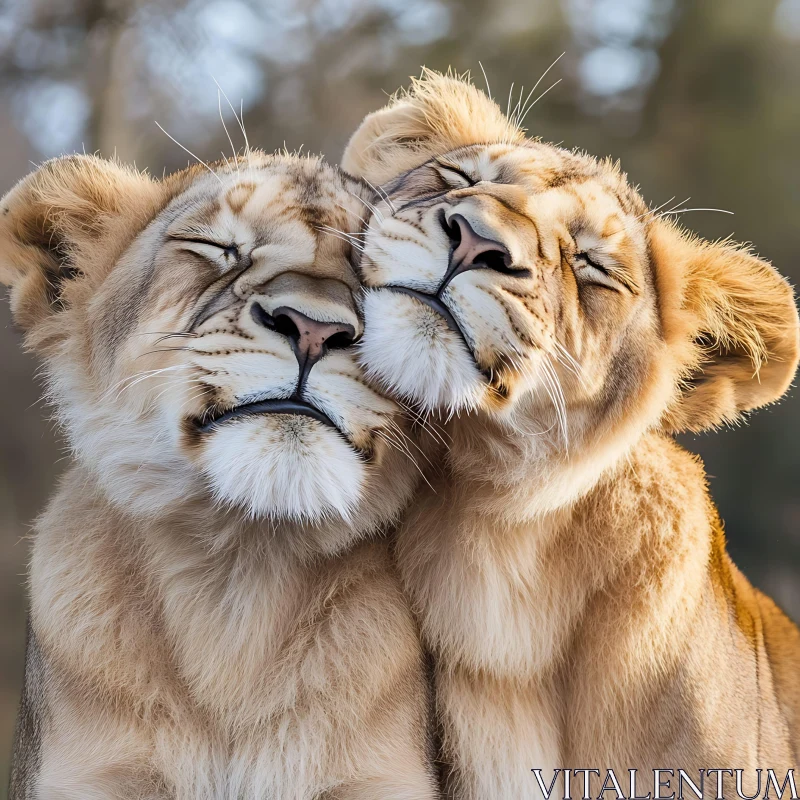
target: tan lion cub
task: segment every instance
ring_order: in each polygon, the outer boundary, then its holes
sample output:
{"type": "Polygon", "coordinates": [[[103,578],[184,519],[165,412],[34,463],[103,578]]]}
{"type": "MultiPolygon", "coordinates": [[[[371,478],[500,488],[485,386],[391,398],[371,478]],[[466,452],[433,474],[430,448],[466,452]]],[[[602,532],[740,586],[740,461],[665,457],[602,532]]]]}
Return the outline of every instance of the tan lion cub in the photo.
{"type": "MultiPolygon", "coordinates": [[[[443,474],[435,473],[398,533],[397,554],[402,576],[437,662],[438,706],[452,797],[487,800],[536,797],[541,791],[530,770],[540,768],[546,789],[555,768],[613,770],[627,781],[629,769],[684,769],[697,783],[700,769],[744,769],[744,791],[753,794],[757,768],[787,772],[800,759],[800,634],[773,602],[753,588],[730,561],[700,461],[674,444],[675,431],[711,428],[782,397],[793,377],[798,359],[798,318],[791,289],[771,266],[734,245],[702,242],[651,211],[614,165],[527,139],[488,98],[466,82],[431,74],[364,121],[347,148],[343,168],[384,188],[366,236],[362,272],[368,291],[362,359],[372,377],[425,411],[463,412],[445,426],[451,440],[443,474]]],[[[581,796],[584,784],[573,772],[572,796],[581,796]]],[[[724,796],[733,796],[733,776],[727,776],[724,796]]],[[[715,796],[716,784],[709,778],[705,796],[715,796]]],[[[561,796],[560,775],[551,796],[561,796]]]]}
{"type": "Polygon", "coordinates": [[[12,800],[240,800],[432,798],[435,792],[426,749],[426,684],[415,625],[393,577],[385,544],[363,540],[395,517],[414,487],[407,460],[387,445],[397,407],[366,386],[351,346],[363,331],[357,303],[360,288],[345,241],[322,231],[325,226],[347,230],[355,223],[362,187],[318,160],[251,154],[234,166],[188,169],[161,182],[93,156],[53,160],[20,183],[0,203],[0,279],[10,286],[14,316],[45,365],[48,390],[76,458],[36,529],[30,573],[32,611],[25,684],[11,785],[12,800]]]}

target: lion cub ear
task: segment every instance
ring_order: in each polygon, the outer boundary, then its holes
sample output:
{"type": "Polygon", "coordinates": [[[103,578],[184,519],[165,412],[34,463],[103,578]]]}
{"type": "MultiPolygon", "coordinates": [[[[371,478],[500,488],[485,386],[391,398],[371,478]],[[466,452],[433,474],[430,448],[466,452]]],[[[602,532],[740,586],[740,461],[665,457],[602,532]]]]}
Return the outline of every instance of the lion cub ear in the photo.
{"type": "Polygon", "coordinates": [[[30,334],[41,323],[68,307],[79,294],[97,286],[122,250],[148,221],[160,192],[159,185],[146,176],[112,162],[92,156],[69,156],[51,160],[23,179],[0,200],[0,282],[10,287],[12,311],[17,325],[30,334]]]}
{"type": "Polygon", "coordinates": [[[660,220],[651,224],[649,234],[651,255],[655,268],[664,332],[671,351],[677,359],[683,378],[678,399],[668,412],[664,425],[671,431],[699,431],[735,421],[744,413],[777,400],[786,392],[795,374],[800,350],[800,327],[792,289],[771,265],[732,243],[710,243],[688,235],[671,222],[660,220]]]}
{"type": "Polygon", "coordinates": [[[465,79],[424,70],[421,78],[413,79],[409,89],[394,96],[385,107],[368,115],[350,139],[342,158],[341,166],[346,172],[377,184],[382,183],[422,164],[435,155],[442,154],[466,145],[500,143],[520,143],[524,138],[524,132],[506,117],[495,102],[465,79]]]}

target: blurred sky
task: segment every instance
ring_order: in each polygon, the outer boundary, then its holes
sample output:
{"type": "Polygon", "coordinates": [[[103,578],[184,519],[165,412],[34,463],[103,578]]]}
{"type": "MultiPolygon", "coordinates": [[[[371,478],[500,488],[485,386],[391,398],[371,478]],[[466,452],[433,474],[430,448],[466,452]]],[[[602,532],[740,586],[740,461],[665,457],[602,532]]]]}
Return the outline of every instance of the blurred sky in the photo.
{"type": "MultiPolygon", "coordinates": [[[[800,275],[800,157],[800,0],[466,0],[75,0],[0,0],[0,193],[46,157],[80,150],[118,156],[156,174],[185,166],[188,157],[154,122],[206,161],[231,152],[219,115],[239,148],[244,142],[227,101],[219,96],[215,80],[243,116],[250,143],[269,150],[284,146],[325,153],[334,163],[359,120],[424,66],[468,71],[483,86],[482,64],[496,99],[513,108],[562,52],[529,99],[539,98],[526,120],[531,134],[599,155],[616,156],[653,206],[669,201],[730,210],[735,214],[687,213],[682,222],[704,236],[748,240],[796,283],[800,275]]],[[[754,415],[748,425],[684,440],[704,457],[729,535],[731,553],[753,582],[771,594],[797,619],[800,615],[800,402],[796,391],[782,404],[754,415]]],[[[29,523],[42,508],[66,460],[38,397],[34,359],[22,354],[5,303],[0,308],[0,370],[6,389],[0,399],[0,769],[5,769],[22,671],[25,601],[23,576],[29,523]]]]}

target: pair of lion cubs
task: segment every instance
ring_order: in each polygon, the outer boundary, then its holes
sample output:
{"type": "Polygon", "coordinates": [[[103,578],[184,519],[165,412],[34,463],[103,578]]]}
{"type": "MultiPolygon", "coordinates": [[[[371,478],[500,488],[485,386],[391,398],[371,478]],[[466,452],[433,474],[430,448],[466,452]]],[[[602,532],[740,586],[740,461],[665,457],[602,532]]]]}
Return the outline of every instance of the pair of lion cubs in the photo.
{"type": "Polygon", "coordinates": [[[235,167],[192,168],[160,182],[99,159],[79,157],[51,161],[8,193],[0,211],[0,278],[10,286],[15,317],[46,366],[49,393],[77,458],[36,529],[31,566],[32,612],[11,794],[19,798],[424,798],[437,796],[436,763],[448,797],[489,799],[538,796],[531,769],[577,768],[790,769],[800,756],[800,636],[793,624],[731,565],[700,463],[673,443],[671,433],[713,427],[781,397],[793,377],[798,355],[798,322],[790,287],[768,264],[731,245],[700,242],[649,210],[614,165],[526,139],[488,97],[461,80],[430,74],[365,121],[347,146],[343,175],[316,160],[250,154],[235,167]],[[408,423],[374,383],[415,406],[417,424],[408,423]],[[394,525],[393,554],[369,533],[394,525]],[[427,478],[400,519],[415,490],[414,451],[427,478]],[[362,304],[351,255],[369,292],[362,304]],[[440,428],[422,416],[435,410],[448,418],[440,428]],[[432,654],[432,676],[426,676],[423,647],[432,654]],[[359,234],[365,205],[374,213],[359,234]]]}

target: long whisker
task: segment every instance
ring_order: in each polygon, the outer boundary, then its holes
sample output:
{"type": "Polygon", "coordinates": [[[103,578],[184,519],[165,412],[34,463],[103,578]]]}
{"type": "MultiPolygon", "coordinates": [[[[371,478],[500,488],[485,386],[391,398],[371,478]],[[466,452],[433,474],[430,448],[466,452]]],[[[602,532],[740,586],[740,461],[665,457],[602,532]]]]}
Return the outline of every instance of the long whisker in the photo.
{"type": "Polygon", "coordinates": [[[390,198],[383,188],[374,186],[368,179],[364,178],[363,179],[373,190],[377,194],[382,197],[389,207],[393,215],[397,212],[397,209],[392,202],[390,198]]]}
{"type": "Polygon", "coordinates": [[[444,436],[450,439],[449,435],[445,433],[442,429],[437,428],[430,419],[425,417],[418,411],[411,406],[401,401],[397,401],[400,406],[408,413],[417,424],[437,441],[446,446],[447,442],[445,441],[444,436]]]}
{"type": "Polygon", "coordinates": [[[179,364],[158,369],[145,371],[138,373],[133,376],[128,376],[113,386],[102,395],[102,399],[107,399],[107,396],[121,385],[126,383],[127,380],[132,382],[128,385],[123,387],[114,399],[118,399],[122,392],[143,380],[168,371],[185,368],[187,364],[179,364]]]}
{"type": "Polygon", "coordinates": [[[352,238],[360,244],[364,244],[362,237],[366,237],[366,232],[360,231],[344,231],[333,226],[329,225],[323,225],[319,228],[330,230],[328,231],[336,232],[342,235],[347,236],[352,238]]]}
{"type": "Polygon", "coordinates": [[[140,354],[135,358],[137,359],[151,355],[156,353],[173,352],[189,351],[191,348],[184,346],[179,347],[173,347],[157,348],[140,354]]]}
{"type": "Polygon", "coordinates": [[[529,108],[527,105],[530,98],[546,76],[550,71],[565,54],[565,50],[549,65],[531,89],[522,106],[519,117],[514,124],[518,127],[522,124],[528,112],[543,95],[541,95],[529,108]]]}
{"type": "Polygon", "coordinates": [[[384,222],[384,218],[380,211],[372,204],[367,201],[363,198],[351,192],[347,192],[364,204],[371,213],[378,217],[379,221],[382,223],[384,222]]]}
{"type": "Polygon", "coordinates": [[[156,126],[170,139],[201,164],[212,174],[221,185],[223,185],[223,181],[217,174],[208,164],[179,142],[171,135],[156,121],[155,122],[156,126]]]}
{"type": "Polygon", "coordinates": [[[141,376],[146,375],[153,375],[160,371],[154,368],[153,370],[147,370],[138,372],[133,375],[126,376],[110,387],[101,395],[101,400],[103,400],[120,386],[129,381],[132,381],[141,376]]]}
{"type": "Polygon", "coordinates": [[[567,349],[559,342],[555,339],[554,344],[556,351],[553,355],[567,370],[577,378],[585,388],[586,385],[582,367],[567,349]]]}
{"type": "MultiPolygon", "coordinates": [[[[250,150],[249,142],[244,123],[243,118],[243,98],[240,98],[240,109],[239,120],[240,126],[245,140],[246,150],[249,156],[250,150]]],[[[302,150],[302,143],[300,148],[302,150]]],[[[298,156],[300,154],[298,150],[298,156]]]]}
{"type": "Polygon", "coordinates": [[[389,420],[388,423],[389,428],[396,432],[397,435],[401,441],[405,442],[408,447],[412,447],[419,452],[423,459],[430,465],[431,461],[425,453],[413,439],[407,435],[397,423],[393,420],[389,420]]]}
{"type": "Polygon", "coordinates": [[[517,125],[521,125],[529,112],[542,98],[560,83],[562,82],[562,79],[559,79],[556,81],[537,97],[524,112],[517,123],[517,125]]]}
{"type": "Polygon", "coordinates": [[[328,226],[317,226],[317,230],[321,232],[332,236],[351,245],[353,247],[363,253],[365,248],[362,242],[352,238],[347,234],[336,229],[329,228],[328,226]]]}
{"type": "Polygon", "coordinates": [[[163,331],[144,331],[142,332],[137,332],[132,335],[137,336],[147,336],[151,335],[168,336],[197,336],[198,334],[190,332],[184,331],[171,332],[163,331]]]}
{"type": "Polygon", "coordinates": [[[197,385],[206,383],[203,379],[197,378],[189,379],[185,379],[180,376],[167,376],[163,383],[159,384],[156,388],[165,387],[156,397],[152,399],[151,404],[154,405],[161,397],[165,393],[175,386],[177,382],[180,382],[180,386],[197,385]]]}
{"type": "MultiPolygon", "coordinates": [[[[668,201],[657,208],[652,210],[649,210],[636,219],[646,216],[651,215],[653,219],[657,218],[656,212],[663,208],[668,203],[675,199],[673,197],[668,201]]],[[[669,208],[667,212],[661,212],[663,213],[667,213],[677,208],[687,202],[692,198],[689,196],[680,201],[669,208]]]]}
{"type": "Polygon", "coordinates": [[[539,374],[542,384],[550,398],[554,408],[565,446],[568,447],[566,412],[565,403],[563,393],[558,378],[549,362],[543,360],[540,365],[540,370],[539,374]]]}
{"type": "Polygon", "coordinates": [[[400,443],[392,436],[392,432],[385,429],[378,429],[375,434],[385,441],[389,446],[407,457],[418,472],[425,483],[435,492],[427,477],[411,453],[400,443]]]}
{"type": "Polygon", "coordinates": [[[490,100],[494,100],[493,99],[486,71],[481,61],[479,61],[479,66],[483,74],[484,79],[486,84],[487,94],[490,100]]]}
{"type": "Polygon", "coordinates": [[[363,250],[365,244],[361,239],[357,238],[359,234],[349,233],[327,225],[318,226],[318,230],[336,235],[343,238],[355,246],[360,248],[363,250]]]}
{"type": "MultiPolygon", "coordinates": [[[[657,207],[653,209],[649,209],[642,214],[633,219],[638,220],[648,215],[654,214],[662,209],[674,200],[675,196],[672,197],[657,207]]],[[[686,202],[685,200],[681,202],[686,202]]]]}
{"type": "MultiPolygon", "coordinates": [[[[212,78],[231,109],[243,135],[245,142],[245,153],[249,156],[250,150],[249,141],[244,127],[243,120],[238,115],[229,98],[216,79],[212,75],[212,78]]],[[[243,99],[241,107],[243,110],[243,99]]]]}
{"type": "Polygon", "coordinates": [[[723,213],[730,215],[734,215],[733,211],[717,208],[686,208],[667,211],[659,214],[657,218],[660,218],[669,215],[679,214],[697,211],[707,211],[723,213]]]}
{"type": "Polygon", "coordinates": [[[196,338],[199,334],[188,332],[182,333],[175,333],[165,334],[159,337],[153,344],[158,344],[171,338],[196,338]]]}
{"type": "Polygon", "coordinates": [[[240,177],[240,174],[238,158],[231,136],[227,128],[222,111],[221,102],[221,92],[218,86],[218,106],[219,116],[225,133],[231,148],[238,176],[240,177]]]}
{"type": "MultiPolygon", "coordinates": [[[[345,206],[338,203],[334,203],[339,207],[347,212],[348,214],[352,214],[358,218],[362,222],[365,227],[368,227],[368,223],[365,219],[355,212],[349,209],[345,206]]],[[[363,235],[361,232],[357,235],[363,235]]]]}
{"type": "Polygon", "coordinates": [[[568,426],[566,402],[562,386],[558,375],[550,363],[545,361],[546,369],[549,373],[555,389],[559,402],[559,410],[562,427],[563,436],[565,448],[568,448],[569,443],[568,438],[568,426]]]}

